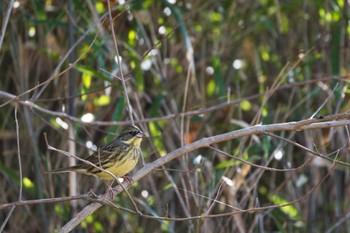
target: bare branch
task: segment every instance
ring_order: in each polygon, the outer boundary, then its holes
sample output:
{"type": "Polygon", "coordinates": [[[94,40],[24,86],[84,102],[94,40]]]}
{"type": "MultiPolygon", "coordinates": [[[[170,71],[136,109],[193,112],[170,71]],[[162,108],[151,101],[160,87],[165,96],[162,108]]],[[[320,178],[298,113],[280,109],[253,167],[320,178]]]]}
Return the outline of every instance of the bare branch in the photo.
{"type": "Polygon", "coordinates": [[[308,158],[303,164],[295,168],[287,168],[281,169],[273,168],[262,165],[258,165],[240,158],[236,156],[230,155],[230,154],[218,149],[211,146],[209,146],[209,148],[219,153],[227,156],[241,162],[252,166],[255,167],[270,171],[285,172],[293,172],[305,167],[310,161],[311,163],[312,158],[308,158]]]}
{"type": "Polygon", "coordinates": [[[74,200],[84,200],[96,202],[98,200],[91,197],[91,195],[87,194],[84,194],[80,195],[66,197],[52,198],[43,199],[31,200],[20,200],[15,202],[9,203],[4,204],[0,205],[0,209],[4,209],[12,207],[21,206],[35,205],[40,204],[53,203],[64,202],[74,200]]]}
{"type": "MultiPolygon", "coordinates": [[[[0,97],[5,98],[16,99],[16,101],[22,105],[52,116],[60,117],[66,119],[68,119],[74,122],[86,125],[97,125],[101,126],[118,125],[130,125],[130,121],[111,122],[99,121],[89,122],[85,122],[78,118],[70,116],[63,112],[59,112],[46,109],[28,100],[23,101],[18,99],[15,95],[0,90],[0,97]]],[[[191,111],[182,113],[170,114],[166,116],[161,117],[157,117],[139,120],[134,123],[143,123],[156,121],[163,120],[168,120],[182,116],[191,116],[198,115],[214,111],[232,105],[237,104],[242,101],[250,99],[255,98],[260,95],[252,96],[248,98],[244,98],[233,101],[229,103],[224,103],[213,106],[207,108],[191,111]]],[[[350,112],[347,112],[338,114],[326,116],[321,119],[315,119],[315,118],[298,121],[295,126],[297,130],[302,130],[305,128],[299,128],[300,126],[313,123],[320,122],[327,122],[329,121],[350,118],[350,112]]],[[[326,128],[336,126],[343,126],[344,124],[338,122],[336,125],[331,124],[330,126],[323,124],[318,128],[326,128]]],[[[288,124],[287,122],[283,124],[288,124]]]]}
{"type": "Polygon", "coordinates": [[[107,3],[108,7],[108,11],[109,21],[111,25],[111,29],[113,38],[114,45],[117,57],[117,63],[119,67],[120,78],[121,80],[124,92],[124,95],[126,99],[128,110],[130,120],[132,125],[135,125],[132,112],[133,112],[130,102],[127,89],[125,80],[122,67],[122,63],[120,57],[118,46],[114,29],[114,25],[112,17],[110,0],[108,0],[107,3]]]}
{"type": "MultiPolygon", "coordinates": [[[[127,195],[130,199],[133,204],[136,211],[139,212],[138,208],[135,202],[130,194],[124,186],[124,184],[120,182],[117,176],[109,171],[104,169],[101,167],[96,165],[89,161],[76,156],[68,152],[61,150],[55,148],[48,144],[48,141],[45,133],[45,141],[47,145],[47,149],[61,153],[69,157],[70,158],[75,158],[75,159],[94,167],[112,176],[119,186],[121,186],[123,191],[125,191],[127,195]]],[[[114,190],[109,190],[109,192],[112,191],[114,190]]]]}
{"type": "MultiPolygon", "coordinates": [[[[17,110],[18,106],[16,104],[15,111],[15,116],[16,130],[17,148],[17,152],[19,167],[19,176],[20,182],[19,180],[20,185],[19,190],[19,194],[18,201],[21,201],[22,199],[23,181],[22,167],[20,150],[20,146],[19,127],[17,114],[17,110]]],[[[2,224],[0,228],[0,232],[4,232],[3,231],[6,225],[16,206],[12,206],[6,218],[2,224]]]]}
{"type": "MultiPolygon", "coordinates": [[[[259,212],[265,210],[276,208],[280,208],[282,207],[289,206],[298,202],[299,202],[307,197],[312,193],[327,179],[334,169],[337,163],[333,163],[332,167],[322,179],[310,189],[310,190],[300,197],[285,204],[279,204],[271,205],[263,207],[256,207],[245,209],[240,209],[236,207],[232,207],[235,210],[233,211],[217,214],[200,216],[182,217],[171,218],[165,217],[152,216],[148,215],[140,214],[139,215],[146,218],[161,220],[178,221],[186,221],[200,219],[219,217],[228,216],[236,214],[248,213],[259,212]]],[[[82,212],[81,212],[76,216],[76,220],[81,221],[85,219],[80,213],[84,212],[87,216],[91,214],[98,208],[103,204],[97,203],[93,203],[88,206],[84,208],[82,212]]],[[[63,233],[71,231],[75,226],[76,222],[72,221],[73,219],[63,227],[58,232],[63,233]]],[[[227,203],[226,206],[230,207],[227,203]]],[[[105,197],[102,197],[102,201],[103,199],[105,197]]],[[[109,206],[114,206],[113,204],[109,206]]]]}
{"type": "Polygon", "coordinates": [[[8,22],[11,12],[12,8],[13,8],[14,0],[11,0],[8,5],[8,8],[7,8],[5,16],[3,20],[2,28],[0,38],[0,50],[1,52],[2,44],[4,39],[7,26],[8,22]]]}
{"type": "MultiPolygon", "coordinates": [[[[192,151],[205,147],[209,147],[210,145],[234,139],[257,134],[263,134],[268,132],[285,131],[296,131],[323,128],[338,127],[348,125],[350,125],[350,120],[333,121],[333,119],[342,119],[349,117],[348,113],[344,113],[342,114],[327,116],[322,119],[311,119],[294,122],[281,123],[268,125],[256,125],[251,127],[230,132],[206,138],[203,138],[190,144],[188,144],[171,152],[151,163],[147,164],[136,173],[132,178],[133,182],[126,184],[124,188],[129,188],[132,183],[137,181],[149,174],[155,169],[164,165],[172,160],[192,151]],[[332,121],[327,121],[326,119],[332,119],[332,121]]],[[[69,232],[89,215],[102,206],[102,203],[93,203],[87,206],[64,226],[63,226],[59,232],[69,232]]],[[[337,159],[333,159],[333,169],[338,164],[349,166],[350,165],[337,159]]],[[[123,190],[117,186],[113,195],[117,195],[123,190]]],[[[290,205],[298,201],[302,200],[303,197],[282,206],[290,205]]],[[[264,208],[254,208],[243,212],[262,210],[264,208]]],[[[185,220],[201,218],[199,216],[187,218],[185,220]]],[[[317,186],[315,186],[305,195],[309,195],[317,186]]],[[[103,198],[109,198],[106,193],[103,198]]],[[[220,214],[217,216],[224,216],[228,214],[220,214]]],[[[182,218],[174,219],[180,221],[182,218]]]]}
{"type": "Polygon", "coordinates": [[[333,96],[335,91],[338,86],[338,83],[336,83],[335,87],[333,89],[326,99],[324,101],[320,106],[314,113],[310,118],[310,119],[315,117],[318,113],[324,106],[333,96]]]}

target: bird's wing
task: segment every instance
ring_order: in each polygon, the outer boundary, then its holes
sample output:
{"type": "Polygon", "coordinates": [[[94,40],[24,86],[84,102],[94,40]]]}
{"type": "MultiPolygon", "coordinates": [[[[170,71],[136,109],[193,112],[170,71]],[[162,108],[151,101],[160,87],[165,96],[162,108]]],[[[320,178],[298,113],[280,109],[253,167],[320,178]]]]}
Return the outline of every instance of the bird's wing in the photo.
{"type": "MultiPolygon", "coordinates": [[[[122,152],[128,145],[118,140],[116,140],[111,142],[99,149],[94,153],[85,159],[86,160],[98,166],[105,167],[102,165],[106,164],[106,161],[110,160],[109,157],[113,154],[117,153],[118,154],[122,152]]],[[[87,169],[94,167],[88,164],[84,163],[84,165],[82,164],[80,165],[87,169]]]]}

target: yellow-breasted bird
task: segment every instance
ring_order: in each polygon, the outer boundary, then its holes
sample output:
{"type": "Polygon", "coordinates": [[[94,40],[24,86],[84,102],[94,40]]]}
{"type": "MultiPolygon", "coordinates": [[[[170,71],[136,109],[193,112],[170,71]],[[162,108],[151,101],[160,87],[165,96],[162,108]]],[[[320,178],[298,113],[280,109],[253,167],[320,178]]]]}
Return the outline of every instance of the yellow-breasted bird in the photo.
{"type": "Polygon", "coordinates": [[[92,163],[102,169],[99,169],[89,164],[82,162],[74,166],[50,171],[50,173],[76,172],[84,174],[89,175],[95,176],[101,179],[107,181],[115,178],[103,170],[109,171],[117,177],[122,177],[133,169],[136,165],[140,156],[140,146],[142,139],[144,135],[142,131],[136,126],[129,126],[113,141],[104,146],[100,148],[94,153],[86,159],[84,159],[92,163]]]}

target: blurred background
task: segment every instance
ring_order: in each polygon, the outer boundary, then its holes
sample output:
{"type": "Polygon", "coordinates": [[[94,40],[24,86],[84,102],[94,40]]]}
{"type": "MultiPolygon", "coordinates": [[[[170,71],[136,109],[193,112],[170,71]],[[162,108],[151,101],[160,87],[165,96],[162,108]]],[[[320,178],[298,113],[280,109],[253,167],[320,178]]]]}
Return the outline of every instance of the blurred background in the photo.
{"type": "MultiPolygon", "coordinates": [[[[67,174],[49,175],[45,171],[68,166],[69,157],[46,149],[45,134],[50,145],[58,149],[71,152],[82,158],[87,157],[93,150],[111,140],[130,122],[120,76],[123,72],[136,123],[149,136],[142,142],[142,151],[147,164],[173,150],[202,138],[212,136],[258,124],[272,124],[299,120],[339,113],[349,111],[349,83],[350,53],[349,49],[350,19],[349,3],[341,0],[311,1],[269,0],[202,1],[158,0],[133,1],[81,0],[59,1],[22,0],[18,1],[0,1],[1,22],[4,39],[0,48],[0,199],[1,204],[18,201],[20,181],[15,114],[17,108],[23,189],[22,200],[69,196],[71,192],[67,174]],[[118,58],[113,40],[114,29],[119,52],[118,58]],[[108,18],[108,3],[110,5],[113,25],[108,18]],[[31,101],[36,107],[26,106],[25,100],[31,101]],[[6,29],[4,25],[6,16],[10,12],[6,29]]],[[[178,221],[153,220],[106,206],[99,209],[76,228],[78,232],[349,232],[349,172],[347,167],[332,167],[332,163],[314,156],[304,149],[284,140],[266,134],[236,139],[191,152],[155,171],[134,184],[129,191],[141,211],[152,216],[179,218],[214,215],[206,219],[178,221]],[[236,210],[284,204],[300,199],[287,207],[240,213],[236,210]],[[244,163],[229,156],[235,156],[254,164],[280,169],[271,171],[244,163]],[[219,218],[216,214],[235,212],[219,218]]],[[[54,232],[89,203],[82,200],[75,203],[67,202],[16,207],[3,232],[54,232]]],[[[336,150],[340,149],[338,156],[349,163],[348,146],[349,137],[347,127],[334,128],[293,132],[276,132],[279,136],[300,144],[310,149],[333,158],[336,150]]],[[[86,193],[91,189],[97,194],[103,194],[107,187],[95,178],[77,174],[76,181],[78,194],[86,193]]],[[[127,194],[122,193],[114,199],[117,206],[134,209],[127,194]]],[[[4,222],[10,209],[1,209],[0,222],[4,222]]]]}

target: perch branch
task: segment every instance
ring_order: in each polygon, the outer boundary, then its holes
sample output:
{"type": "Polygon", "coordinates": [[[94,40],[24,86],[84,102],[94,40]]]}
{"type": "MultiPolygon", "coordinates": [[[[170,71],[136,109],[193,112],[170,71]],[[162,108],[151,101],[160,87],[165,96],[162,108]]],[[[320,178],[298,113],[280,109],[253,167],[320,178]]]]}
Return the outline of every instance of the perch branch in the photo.
{"type": "MultiPolygon", "coordinates": [[[[126,184],[124,188],[128,188],[134,182],[139,180],[150,173],[157,168],[159,168],[172,160],[180,156],[203,147],[209,147],[210,145],[238,138],[259,134],[264,134],[269,132],[284,131],[296,131],[344,126],[346,125],[350,125],[350,120],[341,120],[349,117],[349,113],[341,113],[343,114],[332,115],[324,117],[321,119],[310,119],[294,122],[281,123],[266,125],[256,125],[246,128],[210,137],[204,138],[179,148],[158,159],[151,163],[147,164],[136,173],[132,178],[133,182],[126,184]]],[[[100,203],[92,203],[87,206],[65,225],[60,229],[60,233],[68,232],[75,228],[79,223],[103,205],[100,203]]],[[[332,163],[337,164],[341,164],[349,167],[350,165],[335,158],[332,163]]],[[[117,186],[113,195],[116,196],[123,190],[117,186]]],[[[106,199],[112,198],[107,193],[101,198],[106,199]]]]}

